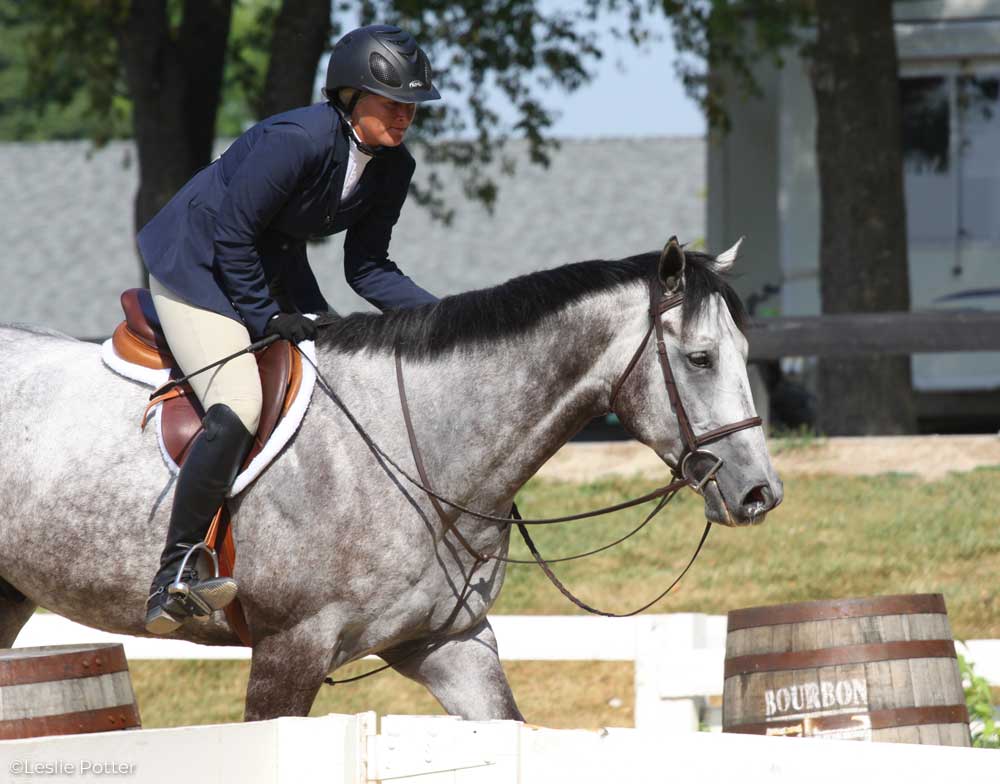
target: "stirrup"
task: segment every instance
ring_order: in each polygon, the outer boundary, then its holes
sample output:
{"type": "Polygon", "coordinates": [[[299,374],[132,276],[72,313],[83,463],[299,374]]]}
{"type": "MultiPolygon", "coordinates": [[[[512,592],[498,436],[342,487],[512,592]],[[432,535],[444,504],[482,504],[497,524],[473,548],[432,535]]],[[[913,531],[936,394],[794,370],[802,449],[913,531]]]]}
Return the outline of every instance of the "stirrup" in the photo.
{"type": "Polygon", "coordinates": [[[177,598],[180,603],[191,610],[193,614],[210,615],[215,609],[201,598],[197,591],[192,591],[189,583],[182,581],[182,577],[185,571],[187,564],[193,553],[199,550],[204,550],[210,557],[212,561],[214,574],[212,579],[220,578],[218,558],[215,550],[202,541],[190,546],[184,556],[177,570],[177,574],[172,582],[168,584],[167,591],[168,595],[177,598]]]}

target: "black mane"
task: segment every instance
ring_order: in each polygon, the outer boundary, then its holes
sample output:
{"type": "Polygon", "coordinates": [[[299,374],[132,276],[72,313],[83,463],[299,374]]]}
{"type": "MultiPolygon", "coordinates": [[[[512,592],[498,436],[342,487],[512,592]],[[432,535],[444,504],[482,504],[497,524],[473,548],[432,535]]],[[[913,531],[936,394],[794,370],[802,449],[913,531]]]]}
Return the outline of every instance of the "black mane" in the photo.
{"type": "MultiPolygon", "coordinates": [[[[452,350],[477,346],[526,333],[550,315],[590,295],[637,281],[649,281],[655,279],[659,252],[653,252],[613,261],[601,260],[584,261],[517,277],[494,287],[449,296],[436,303],[383,313],[352,313],[320,332],[322,344],[346,353],[390,351],[398,344],[404,357],[430,358],[452,350]]],[[[726,280],[708,266],[714,257],[694,251],[686,251],[684,324],[694,318],[711,295],[717,293],[722,295],[736,324],[743,330],[747,322],[746,312],[738,296],[726,280]]]]}

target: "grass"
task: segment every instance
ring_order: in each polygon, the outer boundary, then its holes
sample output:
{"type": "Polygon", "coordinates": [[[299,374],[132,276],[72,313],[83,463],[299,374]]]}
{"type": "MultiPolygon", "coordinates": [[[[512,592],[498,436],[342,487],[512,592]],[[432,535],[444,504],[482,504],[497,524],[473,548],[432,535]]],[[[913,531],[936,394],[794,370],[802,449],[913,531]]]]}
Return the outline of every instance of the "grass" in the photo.
{"type": "MultiPolygon", "coordinates": [[[[943,592],[954,634],[960,638],[1000,638],[1000,598],[996,589],[1000,563],[1000,469],[991,467],[933,482],[896,474],[873,477],[791,477],[785,483],[785,502],[758,527],[731,529],[715,526],[697,562],[673,594],[651,611],[723,613],[740,607],[809,600],[902,593],[943,592]]],[[[683,567],[696,545],[703,526],[703,505],[692,493],[679,496],[641,533],[605,554],[557,566],[557,574],[586,601],[614,611],[632,610],[660,592],[683,567]]],[[[583,485],[534,481],[518,497],[522,514],[533,517],[572,512],[612,503],[650,488],[648,480],[611,479],[583,485]]],[[[551,557],[582,551],[614,539],[642,519],[642,511],[630,510],[602,520],[535,529],[532,534],[542,554],[551,557]]],[[[518,566],[509,569],[507,583],[494,611],[500,613],[577,613],[535,567],[518,566]]],[[[530,557],[517,535],[511,553],[516,557],[530,557]]]]}
{"type": "MultiPolygon", "coordinates": [[[[910,476],[787,478],[784,503],[759,527],[731,529],[715,526],[695,566],[671,596],[650,611],[721,613],[740,607],[809,600],[904,593],[941,592],[945,597],[956,638],[1000,638],[1000,598],[996,589],[1000,565],[1000,470],[992,467],[929,483],[910,476]]],[[[703,526],[702,501],[687,492],[673,501],[641,534],[605,554],[555,567],[561,578],[587,602],[615,611],[633,610],[661,591],[681,570],[695,548],[703,526]]],[[[558,727],[632,726],[634,705],[632,664],[584,662],[512,662],[504,664],[520,706],[531,722],[558,727]],[[608,705],[617,696],[621,707],[608,705]]],[[[135,662],[130,665],[145,727],[239,721],[249,665],[244,662],[135,662]]],[[[389,671],[356,684],[322,688],[312,713],[375,711],[383,713],[441,713],[440,709],[424,689],[389,671]]],[[[533,480],[518,497],[519,508],[526,517],[546,517],[608,505],[650,489],[651,482],[639,479],[610,479],[585,485],[533,480]]],[[[532,533],[543,555],[553,557],[582,551],[613,540],[639,522],[646,511],[631,510],[600,520],[536,528],[532,533]]],[[[573,614],[578,612],[547,581],[535,566],[512,566],[495,614],[573,614]]],[[[347,677],[375,666],[365,661],[340,670],[337,677],[347,677]]],[[[515,534],[512,556],[531,557],[515,534]]]]}
{"type": "Polygon", "coordinates": [[[780,430],[770,433],[768,441],[769,451],[773,457],[781,454],[798,453],[816,449],[826,444],[826,439],[807,426],[803,425],[796,428],[780,430]]]}
{"type": "MultiPolygon", "coordinates": [[[[629,727],[634,725],[633,664],[622,662],[510,662],[504,666],[522,712],[530,722],[546,726],[572,728],[629,727]]],[[[142,661],[128,663],[144,729],[152,728],[242,721],[244,695],[249,671],[249,662],[217,661],[142,661]]],[[[315,716],[336,713],[348,714],[372,710],[380,714],[444,714],[443,710],[423,687],[389,670],[357,683],[322,687],[310,713],[315,716]]],[[[359,662],[340,669],[337,677],[349,677],[376,667],[376,662],[359,662]]]]}

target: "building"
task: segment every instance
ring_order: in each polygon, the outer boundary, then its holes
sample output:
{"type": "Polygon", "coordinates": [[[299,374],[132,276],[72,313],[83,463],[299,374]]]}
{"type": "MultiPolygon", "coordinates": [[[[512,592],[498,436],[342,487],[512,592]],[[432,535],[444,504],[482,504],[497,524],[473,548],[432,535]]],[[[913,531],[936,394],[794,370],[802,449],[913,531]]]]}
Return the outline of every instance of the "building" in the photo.
{"type": "MultiPolygon", "coordinates": [[[[904,124],[903,140],[912,309],[1000,308],[1000,0],[917,0],[894,3],[904,124]]],[[[743,296],[771,287],[778,292],[763,302],[758,314],[807,315],[819,313],[819,196],[815,158],[815,110],[806,62],[790,52],[782,68],[765,63],[756,69],[764,97],[730,100],[733,131],[727,136],[713,135],[707,153],[709,189],[707,229],[709,247],[721,244],[734,235],[746,234],[754,255],[741,284],[743,296]]],[[[964,354],[916,355],[913,360],[914,388],[925,392],[923,410],[934,397],[946,408],[968,405],[973,390],[995,410],[1000,391],[1000,354],[964,354]]]]}
{"type": "MultiPolygon", "coordinates": [[[[500,193],[493,214],[464,197],[454,172],[442,171],[448,205],[456,211],[450,227],[431,220],[425,209],[408,201],[392,238],[391,254],[405,272],[434,294],[443,295],[493,285],[520,274],[585,259],[618,258],[662,247],[671,234],[691,242],[704,240],[705,188],[704,141],[700,138],[565,140],[547,170],[529,164],[526,143],[510,142],[507,148],[517,164],[516,176],[500,178],[500,193]]],[[[132,219],[137,180],[134,147],[131,142],[115,142],[100,150],[84,142],[0,144],[0,262],[4,283],[0,293],[0,321],[45,325],[82,338],[108,336],[121,318],[118,295],[139,282],[139,262],[134,247],[132,219]]],[[[311,262],[327,299],[341,313],[369,307],[354,295],[342,278],[342,234],[308,248],[311,262]]]]}

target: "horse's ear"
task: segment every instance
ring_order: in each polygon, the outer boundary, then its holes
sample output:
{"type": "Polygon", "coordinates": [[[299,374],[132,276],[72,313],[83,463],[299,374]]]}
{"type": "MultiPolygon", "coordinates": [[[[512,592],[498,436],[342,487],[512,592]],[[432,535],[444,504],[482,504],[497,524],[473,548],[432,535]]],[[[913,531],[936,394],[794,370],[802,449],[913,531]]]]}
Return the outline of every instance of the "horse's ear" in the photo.
{"type": "Polygon", "coordinates": [[[675,294],[684,288],[684,277],[685,259],[684,252],[676,237],[672,236],[660,256],[658,267],[658,276],[667,294],[675,294]]]}
{"type": "Polygon", "coordinates": [[[724,273],[730,271],[737,258],[739,250],[744,238],[740,237],[732,247],[717,256],[712,265],[713,269],[719,273],[724,273]]]}

